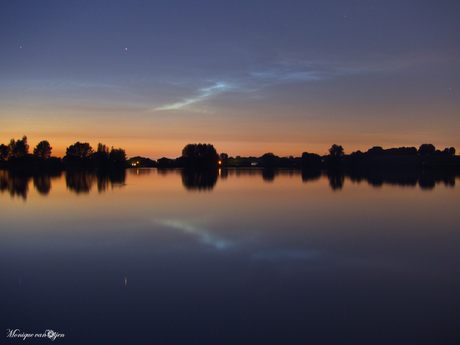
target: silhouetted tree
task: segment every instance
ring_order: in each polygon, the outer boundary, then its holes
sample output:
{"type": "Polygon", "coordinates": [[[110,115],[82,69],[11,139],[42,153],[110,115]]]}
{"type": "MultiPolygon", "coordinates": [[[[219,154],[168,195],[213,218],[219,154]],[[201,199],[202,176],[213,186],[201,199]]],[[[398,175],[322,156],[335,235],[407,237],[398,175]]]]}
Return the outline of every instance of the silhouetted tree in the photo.
{"type": "Polygon", "coordinates": [[[301,158],[301,163],[302,167],[308,168],[319,167],[321,164],[321,158],[319,155],[311,153],[305,152],[303,152],[301,158]]]}
{"type": "Polygon", "coordinates": [[[108,167],[109,161],[109,148],[105,145],[101,143],[98,143],[97,150],[93,153],[91,158],[92,158],[93,163],[96,168],[104,168],[108,167]]]}
{"type": "Polygon", "coordinates": [[[164,157],[161,158],[157,160],[158,166],[158,167],[163,168],[172,168],[174,164],[174,160],[164,157]]]}
{"type": "Polygon", "coordinates": [[[9,158],[19,158],[26,157],[28,153],[29,147],[27,143],[27,136],[24,135],[22,139],[19,139],[16,141],[13,139],[10,140],[9,149],[9,158]]]}
{"type": "Polygon", "coordinates": [[[402,155],[417,155],[417,149],[414,147],[400,147],[398,148],[389,148],[391,149],[384,150],[384,154],[387,155],[391,156],[402,155]]]}
{"type": "Polygon", "coordinates": [[[120,148],[116,149],[112,147],[110,152],[109,155],[109,160],[111,167],[116,168],[122,168],[126,166],[126,155],[125,150],[120,148]]]}
{"type": "Polygon", "coordinates": [[[33,155],[35,156],[42,159],[48,159],[51,155],[52,148],[49,143],[48,141],[44,140],[37,144],[38,145],[34,148],[33,155]]]}
{"type": "Polygon", "coordinates": [[[279,158],[272,153],[271,152],[264,154],[262,157],[261,155],[261,160],[264,167],[274,167],[277,159],[277,158],[279,158]]]}
{"type": "Polygon", "coordinates": [[[433,155],[434,154],[436,150],[434,145],[430,144],[423,144],[419,147],[418,151],[419,155],[425,156],[429,155],[433,155]]]}
{"type": "Polygon", "coordinates": [[[442,152],[442,154],[447,156],[451,156],[455,155],[455,148],[453,147],[449,148],[445,148],[442,152]]]}
{"type": "Polygon", "coordinates": [[[66,156],[76,157],[80,159],[90,158],[91,154],[92,154],[93,150],[89,143],[83,143],[77,142],[73,145],[70,145],[66,150],[66,156]]]}
{"type": "Polygon", "coordinates": [[[212,144],[203,144],[187,144],[182,151],[182,157],[184,161],[185,166],[192,167],[206,167],[217,166],[217,164],[219,157],[215,149],[212,144]]]}
{"type": "Polygon", "coordinates": [[[329,151],[330,156],[336,158],[340,158],[344,156],[344,150],[342,146],[340,145],[333,144],[329,151]]]}
{"type": "Polygon", "coordinates": [[[228,164],[228,154],[224,153],[221,153],[220,156],[220,160],[221,164],[219,165],[223,166],[227,166],[228,164]]]}
{"type": "Polygon", "coordinates": [[[9,155],[9,146],[2,144],[0,146],[0,161],[6,161],[8,159],[9,155]]]}
{"type": "Polygon", "coordinates": [[[341,163],[342,159],[344,155],[344,150],[342,146],[340,145],[333,144],[329,151],[328,163],[332,165],[333,166],[339,166],[341,163]]]}
{"type": "Polygon", "coordinates": [[[63,160],[67,163],[74,165],[82,166],[84,167],[88,167],[93,150],[89,143],[83,143],[77,142],[74,144],[69,146],[66,150],[66,155],[63,160]]]}
{"type": "Polygon", "coordinates": [[[374,146],[365,153],[372,156],[376,156],[383,155],[384,151],[382,147],[378,146],[374,146]]]}

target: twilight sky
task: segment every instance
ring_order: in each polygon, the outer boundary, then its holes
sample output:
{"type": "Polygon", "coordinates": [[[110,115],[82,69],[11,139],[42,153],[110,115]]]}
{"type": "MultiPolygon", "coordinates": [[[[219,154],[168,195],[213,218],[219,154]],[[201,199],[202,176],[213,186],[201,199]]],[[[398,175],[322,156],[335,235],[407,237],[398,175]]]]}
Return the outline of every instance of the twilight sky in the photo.
{"type": "Polygon", "coordinates": [[[375,145],[384,147],[417,146],[428,141],[440,149],[453,146],[460,150],[460,4],[456,1],[410,1],[266,0],[124,1],[108,0],[50,1],[0,1],[0,144],[27,135],[31,149],[41,140],[49,140],[55,156],[64,156],[66,147],[78,141],[125,148],[128,156],[178,157],[186,143],[212,143],[219,153],[225,152],[232,156],[259,156],[267,152],[282,156],[290,155],[299,156],[305,151],[324,154],[333,143],[343,145],[347,154],[359,149],[364,151],[375,145]]]}

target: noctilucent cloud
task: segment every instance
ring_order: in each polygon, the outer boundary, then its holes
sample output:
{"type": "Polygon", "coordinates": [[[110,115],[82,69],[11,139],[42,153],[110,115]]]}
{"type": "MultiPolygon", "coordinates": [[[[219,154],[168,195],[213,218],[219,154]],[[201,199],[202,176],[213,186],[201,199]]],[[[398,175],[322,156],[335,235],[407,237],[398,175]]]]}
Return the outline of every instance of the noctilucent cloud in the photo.
{"type": "Polygon", "coordinates": [[[31,149],[41,140],[48,140],[53,148],[53,155],[64,156],[66,147],[78,141],[125,148],[128,156],[140,155],[154,158],[179,156],[186,143],[212,143],[218,151],[231,155],[256,156],[271,152],[281,156],[290,155],[299,156],[305,151],[324,154],[333,143],[343,145],[346,153],[378,145],[384,147],[417,146],[428,141],[440,149],[453,146],[460,149],[460,32],[459,28],[460,6],[454,1],[305,1],[126,1],[1,1],[0,24],[0,144],[27,135],[31,149]]]}

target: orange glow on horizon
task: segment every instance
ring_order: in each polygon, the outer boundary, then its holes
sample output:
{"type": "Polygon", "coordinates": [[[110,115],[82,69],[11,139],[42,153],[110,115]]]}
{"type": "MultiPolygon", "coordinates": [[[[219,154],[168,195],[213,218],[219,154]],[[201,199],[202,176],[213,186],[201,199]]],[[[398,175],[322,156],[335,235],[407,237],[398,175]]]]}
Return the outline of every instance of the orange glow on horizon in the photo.
{"type": "Polygon", "coordinates": [[[142,136],[130,138],[123,136],[106,136],[102,135],[98,138],[94,136],[77,135],[67,136],[52,134],[33,133],[29,135],[27,131],[10,134],[3,131],[0,135],[0,144],[8,145],[11,139],[21,139],[24,134],[28,137],[29,150],[30,154],[41,140],[48,140],[52,148],[52,156],[61,158],[65,156],[66,148],[76,142],[89,142],[94,150],[99,142],[111,147],[124,149],[128,158],[138,156],[151,158],[156,160],[163,157],[174,158],[180,157],[184,146],[190,143],[210,143],[215,147],[218,153],[226,153],[230,157],[259,157],[266,153],[271,152],[278,156],[283,157],[291,156],[300,157],[303,152],[315,153],[321,155],[326,155],[333,143],[344,146],[345,155],[360,150],[364,152],[375,146],[380,146],[384,148],[400,147],[404,146],[417,148],[424,143],[432,143],[438,149],[443,149],[452,146],[459,149],[460,144],[456,145],[457,140],[447,137],[428,139],[422,135],[414,135],[401,138],[399,136],[387,137],[383,135],[367,136],[354,136],[339,134],[335,140],[332,134],[317,138],[313,137],[306,142],[288,141],[283,141],[281,137],[277,141],[273,137],[271,141],[248,141],[246,137],[241,141],[232,141],[212,140],[216,138],[203,136],[203,139],[191,138],[174,139],[148,138],[142,136]]]}

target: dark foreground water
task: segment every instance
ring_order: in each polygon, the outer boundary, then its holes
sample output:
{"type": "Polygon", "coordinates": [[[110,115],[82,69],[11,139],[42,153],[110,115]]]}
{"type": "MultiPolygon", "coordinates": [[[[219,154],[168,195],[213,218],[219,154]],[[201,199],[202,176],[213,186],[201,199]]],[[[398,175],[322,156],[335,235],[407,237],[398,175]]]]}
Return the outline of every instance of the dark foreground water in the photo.
{"type": "Polygon", "coordinates": [[[286,171],[236,170],[207,175],[150,169],[126,171],[126,175],[98,176],[76,173],[53,177],[26,177],[0,172],[0,324],[3,328],[2,344],[301,344],[460,344],[460,196],[457,178],[421,179],[382,179],[377,182],[324,175],[318,176],[286,171]],[[52,336],[56,339],[38,338],[39,334],[52,336]],[[30,334],[24,341],[18,334],[30,334]]]}

